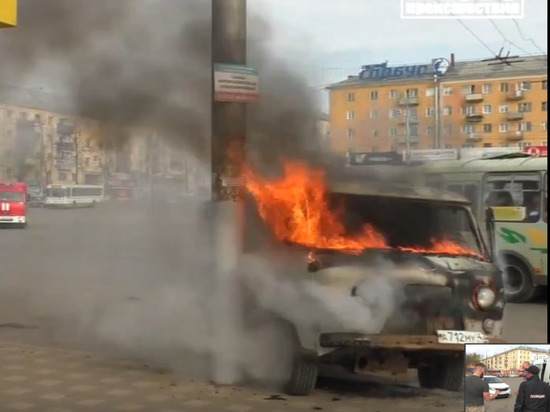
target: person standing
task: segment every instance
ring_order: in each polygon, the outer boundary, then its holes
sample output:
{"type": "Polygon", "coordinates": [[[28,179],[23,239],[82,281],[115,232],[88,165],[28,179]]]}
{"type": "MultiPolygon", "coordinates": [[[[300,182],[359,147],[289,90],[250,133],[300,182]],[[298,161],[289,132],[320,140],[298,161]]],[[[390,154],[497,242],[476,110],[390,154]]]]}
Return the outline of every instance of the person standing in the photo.
{"type": "MultiPolygon", "coordinates": [[[[526,370],[531,366],[530,362],[526,362],[528,361],[522,363],[522,371],[524,374],[523,381],[525,381],[527,377],[527,373],[526,370]]],[[[517,390],[515,393],[515,394],[517,397],[519,392],[517,390]]]]}
{"type": "Polygon", "coordinates": [[[492,397],[489,392],[489,384],[483,380],[486,367],[484,363],[476,363],[474,370],[473,375],[466,377],[464,388],[465,396],[465,412],[485,412],[485,407],[484,405],[485,401],[489,402],[495,399],[500,393],[498,389],[492,397]]]}
{"type": "Polygon", "coordinates": [[[550,412],[550,386],[546,383],[540,380],[538,375],[540,371],[538,367],[531,365],[526,370],[527,373],[525,381],[521,383],[519,389],[514,408],[514,412],[550,412]]]}

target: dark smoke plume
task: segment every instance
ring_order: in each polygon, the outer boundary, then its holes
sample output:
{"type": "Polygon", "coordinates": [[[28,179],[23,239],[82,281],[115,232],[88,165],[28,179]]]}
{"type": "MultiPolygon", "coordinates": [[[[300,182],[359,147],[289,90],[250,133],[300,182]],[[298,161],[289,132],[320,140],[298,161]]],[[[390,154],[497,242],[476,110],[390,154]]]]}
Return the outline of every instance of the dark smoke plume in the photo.
{"type": "MultiPolygon", "coordinates": [[[[74,113],[124,126],[144,126],[153,128],[162,136],[205,161],[209,159],[210,117],[211,12],[209,0],[20,0],[19,27],[3,32],[0,41],[0,77],[18,82],[46,67],[55,67],[68,72],[64,85],[73,100],[74,113]]],[[[261,76],[261,102],[250,106],[250,147],[262,163],[283,155],[305,155],[306,144],[314,139],[316,108],[301,81],[283,64],[273,57],[265,43],[272,35],[265,21],[256,16],[250,16],[248,26],[248,64],[259,68],[261,76]]],[[[107,146],[116,148],[128,138],[126,134],[105,136],[107,146]]]]}

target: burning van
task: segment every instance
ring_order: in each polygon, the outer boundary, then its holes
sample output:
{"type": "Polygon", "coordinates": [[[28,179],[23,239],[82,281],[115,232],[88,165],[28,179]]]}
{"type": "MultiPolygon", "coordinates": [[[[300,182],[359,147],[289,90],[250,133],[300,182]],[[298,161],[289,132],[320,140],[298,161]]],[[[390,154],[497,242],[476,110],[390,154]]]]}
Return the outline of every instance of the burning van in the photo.
{"type": "MultiPolygon", "coordinates": [[[[299,165],[288,165],[283,179],[267,181],[249,173],[247,187],[253,198],[259,215],[272,235],[273,240],[293,256],[301,256],[301,269],[278,270],[278,277],[300,278],[300,287],[316,287],[314,301],[323,301],[329,309],[325,317],[293,317],[292,310],[275,313],[292,329],[296,348],[287,390],[293,395],[307,395],[315,386],[319,368],[322,364],[338,364],[353,372],[397,380],[411,368],[417,369],[419,383],[423,387],[456,391],[461,388],[464,376],[464,344],[498,342],[501,334],[504,303],[502,275],[493,261],[491,246],[485,244],[467,200],[457,195],[411,185],[368,183],[362,180],[326,182],[324,176],[307,170],[299,165]],[[345,310],[336,309],[337,304],[345,310]]],[[[485,230],[493,232],[491,224],[485,230]]]]}

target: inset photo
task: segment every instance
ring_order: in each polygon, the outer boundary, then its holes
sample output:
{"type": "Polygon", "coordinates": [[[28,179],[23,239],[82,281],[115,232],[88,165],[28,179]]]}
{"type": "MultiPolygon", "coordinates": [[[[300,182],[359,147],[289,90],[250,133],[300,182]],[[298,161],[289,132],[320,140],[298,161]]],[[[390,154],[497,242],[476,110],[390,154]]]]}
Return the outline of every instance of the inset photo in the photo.
{"type": "Polygon", "coordinates": [[[550,359],[550,345],[535,344],[531,345],[509,344],[467,344],[465,348],[466,374],[464,384],[465,412],[517,412],[550,411],[550,368],[548,364],[550,359]]]}

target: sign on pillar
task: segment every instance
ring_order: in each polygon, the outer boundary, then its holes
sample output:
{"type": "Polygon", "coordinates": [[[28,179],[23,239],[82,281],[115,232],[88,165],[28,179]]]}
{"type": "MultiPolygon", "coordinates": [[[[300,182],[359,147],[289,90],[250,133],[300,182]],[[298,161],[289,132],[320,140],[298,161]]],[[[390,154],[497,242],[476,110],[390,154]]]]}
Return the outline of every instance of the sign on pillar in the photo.
{"type": "Polygon", "coordinates": [[[17,0],[0,0],[0,28],[8,28],[17,26],[17,0]]]}

